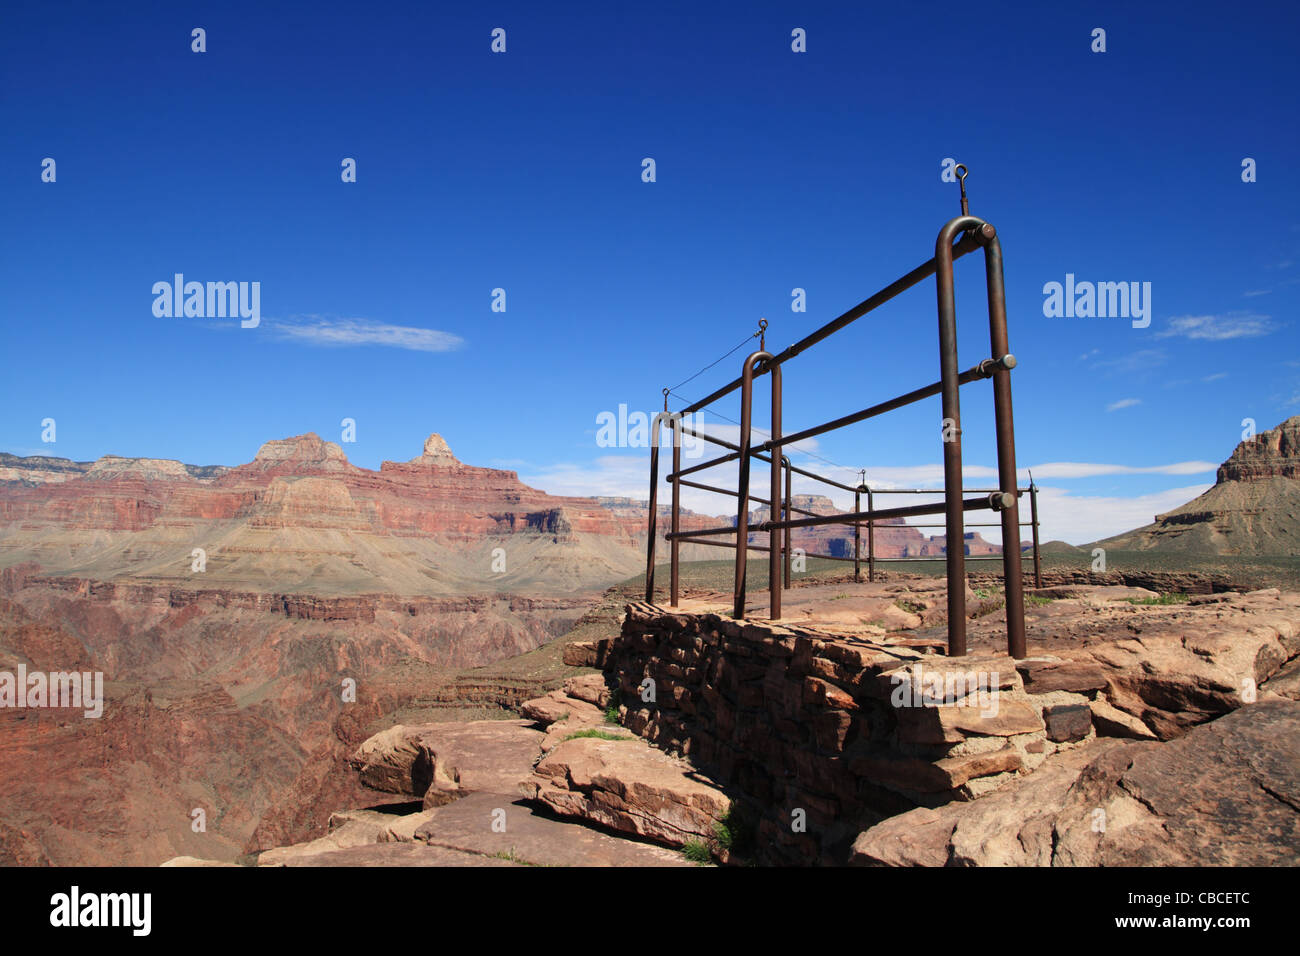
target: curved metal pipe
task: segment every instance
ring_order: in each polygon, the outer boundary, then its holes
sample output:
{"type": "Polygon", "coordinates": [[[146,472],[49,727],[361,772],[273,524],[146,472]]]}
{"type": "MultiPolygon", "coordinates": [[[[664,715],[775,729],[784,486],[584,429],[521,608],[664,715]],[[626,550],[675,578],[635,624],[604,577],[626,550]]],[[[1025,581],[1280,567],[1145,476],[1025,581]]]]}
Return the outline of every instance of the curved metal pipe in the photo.
{"type": "MultiPolygon", "coordinates": [[[[763,349],[752,353],[744,360],[741,379],[741,407],[739,449],[738,503],[736,533],[736,555],[733,597],[733,617],[738,620],[744,617],[747,558],[750,466],[752,441],[751,436],[753,379],[756,363],[772,360],[773,356],[763,349]]],[[[779,365],[772,368],[772,386],[774,417],[774,434],[779,430],[781,372],[779,365]]],[[[774,474],[779,474],[780,457],[778,448],[776,454],[772,456],[774,474]]],[[[774,492],[769,499],[773,502],[779,501],[779,491],[774,480],[774,492]]]]}
{"type": "Polygon", "coordinates": [[[965,215],[950,220],[938,233],[935,252],[941,385],[946,545],[948,636],[949,656],[964,656],[966,652],[966,621],[964,539],[962,499],[962,461],[958,363],[953,265],[953,240],[960,233],[991,239],[992,227],[976,217],[965,215]]]}

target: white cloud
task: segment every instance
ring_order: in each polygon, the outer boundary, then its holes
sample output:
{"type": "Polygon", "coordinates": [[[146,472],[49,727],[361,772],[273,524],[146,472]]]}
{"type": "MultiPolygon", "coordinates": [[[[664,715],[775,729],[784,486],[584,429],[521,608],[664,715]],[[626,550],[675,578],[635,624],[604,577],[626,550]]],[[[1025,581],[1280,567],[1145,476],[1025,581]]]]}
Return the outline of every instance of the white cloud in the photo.
{"type": "MultiPolygon", "coordinates": [[[[1074,544],[1090,542],[1151,523],[1155,515],[1184,504],[1213,485],[1207,483],[1130,497],[1077,495],[1061,487],[1048,487],[1038,484],[1042,541],[1061,539],[1074,544]]],[[[603,456],[587,464],[561,463],[520,477],[528,484],[553,494],[579,496],[624,496],[644,501],[648,496],[648,454],[603,456]]],[[[875,503],[878,508],[939,501],[943,474],[942,464],[867,469],[872,489],[881,492],[875,503]],[[890,488],[935,488],[934,493],[896,497],[885,494],[890,488]]],[[[1037,481],[1077,479],[1108,475],[1158,474],[1183,476],[1215,472],[1217,463],[1190,461],[1146,467],[1099,463],[1043,463],[1019,470],[1019,479],[1023,488],[1031,468],[1037,481]]],[[[682,507],[707,515],[729,515],[735,508],[733,497],[683,487],[682,507]]],[[[791,489],[794,494],[826,494],[840,510],[851,510],[853,495],[795,474],[791,489]]],[[[969,489],[996,485],[997,469],[975,465],[964,468],[964,483],[969,489]]],[[[691,477],[705,483],[731,489],[735,482],[735,462],[691,477]]],[[[852,486],[858,481],[856,470],[821,467],[812,470],[852,486]]],[[[765,496],[768,466],[759,464],[754,473],[754,495],[765,496]]],[[[997,528],[980,528],[986,540],[1001,542],[997,528]]],[[[968,522],[992,521],[987,513],[970,513],[968,522]]],[[[660,503],[670,501],[666,481],[659,490],[660,503]]],[[[937,523],[941,516],[910,520],[937,523]]],[[[931,529],[925,534],[941,534],[941,529],[931,529]]],[[[1021,519],[1028,520],[1027,503],[1021,519]]]]}
{"type": "Polygon", "coordinates": [[[1106,412],[1112,412],[1141,404],[1141,400],[1134,398],[1126,398],[1107,405],[1106,412]]]}
{"type": "Polygon", "coordinates": [[[1100,360],[1093,363],[1092,367],[1099,370],[1104,370],[1111,375],[1119,374],[1130,375],[1141,373],[1162,365],[1166,362],[1168,357],[1163,349],[1142,349],[1117,358],[1100,360]]]}
{"type": "Polygon", "coordinates": [[[457,335],[437,330],[394,325],[361,318],[332,318],[309,315],[292,317],[288,320],[274,322],[272,327],[280,337],[320,346],[355,346],[376,345],[423,352],[446,352],[459,348],[465,341],[457,335]]]}
{"type": "Polygon", "coordinates": [[[1036,464],[1020,470],[1026,480],[1027,472],[1031,469],[1038,478],[1065,479],[1078,479],[1112,475],[1158,474],[1182,476],[1216,472],[1219,464],[1205,461],[1186,461],[1154,466],[1129,466],[1113,464],[1066,462],[1055,462],[1036,464]]]}
{"type": "Polygon", "coordinates": [[[1276,328],[1269,316],[1254,313],[1234,312],[1216,315],[1185,316],[1170,318],[1167,328],[1157,333],[1157,338],[1180,336],[1195,340],[1219,341],[1268,335],[1276,328]]]}
{"type": "MultiPolygon", "coordinates": [[[[1039,486],[1040,541],[1063,540],[1076,545],[1098,540],[1152,523],[1156,514],[1164,513],[1190,501],[1210,488],[1212,484],[1200,484],[1131,497],[1099,497],[1074,495],[1066,489],[1039,486]]],[[[1027,527],[1023,539],[1029,540],[1027,527]]]]}

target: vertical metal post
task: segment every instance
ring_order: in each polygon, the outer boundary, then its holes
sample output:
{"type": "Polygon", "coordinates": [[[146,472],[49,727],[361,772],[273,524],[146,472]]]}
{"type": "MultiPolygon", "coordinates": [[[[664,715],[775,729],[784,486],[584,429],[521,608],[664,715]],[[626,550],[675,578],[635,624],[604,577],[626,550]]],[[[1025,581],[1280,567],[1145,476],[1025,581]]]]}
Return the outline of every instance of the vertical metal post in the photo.
{"type": "Polygon", "coordinates": [[[966,652],[966,621],[964,541],[964,514],[962,500],[962,463],[959,382],[953,264],[953,239],[961,231],[982,225],[981,221],[969,216],[962,216],[949,221],[941,230],[937,238],[935,255],[940,359],[946,543],[948,650],[949,656],[964,656],[966,652]]]}
{"type": "Polygon", "coordinates": [[[1037,497],[1037,489],[1031,478],[1030,488],[1031,508],[1031,517],[1035,584],[1035,588],[1043,588],[1042,583],[1039,538],[1039,527],[1037,497]]]}
{"type": "MultiPolygon", "coordinates": [[[[855,582],[861,582],[860,563],[861,531],[861,522],[855,521],[854,526],[855,530],[854,543],[854,578],[855,582]]],[[[861,500],[860,491],[855,490],[854,507],[854,513],[860,513],[861,509],[861,500]]]]}
{"type": "Polygon", "coordinates": [[[646,584],[646,601],[650,603],[654,601],[656,538],[657,532],[657,501],[659,444],[662,418],[662,414],[657,414],[653,420],[651,437],[650,482],[648,509],[648,526],[646,584]]]}
{"type": "MultiPolygon", "coordinates": [[[[740,430],[738,454],[739,474],[738,479],[735,574],[733,592],[733,617],[738,620],[744,618],[746,587],[750,466],[751,454],[752,393],[754,365],[759,361],[771,359],[772,355],[763,349],[750,354],[745,360],[742,372],[740,430]]],[[[771,374],[779,376],[780,371],[777,365],[771,374]]],[[[773,389],[778,388],[774,381],[773,389]]]]}
{"type": "MultiPolygon", "coordinates": [[[[674,416],[669,419],[673,434],[673,468],[672,491],[671,531],[675,536],[680,531],[680,487],[677,475],[681,468],[681,443],[683,434],[679,416],[674,416]]],[[[671,538],[670,603],[673,608],[679,606],[679,556],[680,544],[677,538],[671,538]]]]}
{"type": "MultiPolygon", "coordinates": [[[[785,468],[785,505],[783,517],[787,520],[791,517],[792,497],[791,493],[792,483],[792,466],[788,456],[782,456],[782,461],[785,468]]],[[[787,526],[784,530],[784,588],[789,589],[791,585],[791,539],[792,529],[787,526]]]]}
{"type": "MultiPolygon", "coordinates": [[[[868,577],[869,582],[875,582],[875,559],[874,536],[874,518],[869,517],[868,522],[868,568],[869,572],[868,577]]],[[[873,493],[868,486],[868,514],[874,514],[873,493]]]]}
{"type": "MultiPolygon", "coordinates": [[[[1026,656],[1026,642],[1019,512],[1010,373],[1009,367],[1004,362],[993,374],[993,381],[999,484],[1005,501],[1009,495],[1010,506],[1001,511],[1004,581],[1008,635],[1008,654],[1019,660],[1026,656]]],[[[985,247],[986,280],[990,325],[990,341],[993,359],[1000,360],[1009,355],[1002,253],[998,237],[994,235],[989,238],[985,247]]]]}
{"type": "MultiPolygon", "coordinates": [[[[782,434],[782,403],[780,370],[778,365],[771,371],[771,426],[769,514],[772,522],[776,522],[782,499],[782,448],[779,442],[782,434]]],[[[770,619],[777,620],[781,619],[782,604],[781,573],[781,531],[771,526],[768,533],[769,543],[769,589],[770,619]]]]}

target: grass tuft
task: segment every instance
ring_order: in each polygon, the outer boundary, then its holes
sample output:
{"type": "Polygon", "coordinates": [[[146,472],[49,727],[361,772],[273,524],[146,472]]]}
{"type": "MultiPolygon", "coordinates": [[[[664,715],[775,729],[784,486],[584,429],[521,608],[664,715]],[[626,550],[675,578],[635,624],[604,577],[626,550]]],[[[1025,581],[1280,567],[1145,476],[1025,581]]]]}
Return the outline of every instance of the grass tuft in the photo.
{"type": "Polygon", "coordinates": [[[635,739],[627,735],[613,734],[601,729],[594,728],[590,728],[568,734],[564,739],[566,741],[581,738],[592,738],[604,740],[621,741],[635,739]]]}
{"type": "Polygon", "coordinates": [[[708,846],[703,840],[693,839],[686,842],[681,848],[681,852],[688,860],[699,865],[704,865],[712,862],[712,855],[708,846]]]}
{"type": "Polygon", "coordinates": [[[1139,606],[1159,606],[1183,604],[1189,600],[1189,595],[1184,593],[1172,592],[1152,598],[1125,598],[1128,603],[1139,606]]]}

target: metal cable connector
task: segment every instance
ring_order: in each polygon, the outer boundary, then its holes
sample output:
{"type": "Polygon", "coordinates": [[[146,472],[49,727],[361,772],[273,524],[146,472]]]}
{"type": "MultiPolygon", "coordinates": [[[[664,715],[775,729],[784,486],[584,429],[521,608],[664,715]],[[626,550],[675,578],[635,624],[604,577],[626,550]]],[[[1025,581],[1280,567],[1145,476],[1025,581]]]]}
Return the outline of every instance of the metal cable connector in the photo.
{"type": "Polygon", "coordinates": [[[954,170],[957,174],[960,185],[961,207],[961,212],[963,216],[969,216],[969,210],[967,194],[965,184],[965,179],[969,172],[968,168],[963,164],[957,164],[954,170]]]}

